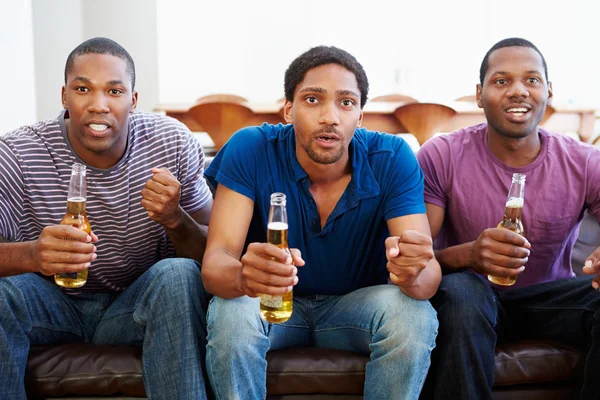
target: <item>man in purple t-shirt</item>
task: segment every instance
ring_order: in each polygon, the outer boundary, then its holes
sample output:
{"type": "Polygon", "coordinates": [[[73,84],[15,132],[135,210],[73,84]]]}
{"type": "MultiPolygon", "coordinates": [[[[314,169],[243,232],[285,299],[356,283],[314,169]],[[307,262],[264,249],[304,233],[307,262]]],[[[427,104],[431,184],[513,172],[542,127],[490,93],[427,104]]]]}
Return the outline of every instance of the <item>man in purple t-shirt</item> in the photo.
{"type": "Polygon", "coordinates": [[[552,97],[552,86],[548,81],[545,59],[533,44],[523,39],[511,38],[499,42],[488,51],[481,65],[477,96],[478,105],[484,109],[487,123],[469,127],[427,142],[417,155],[425,175],[425,200],[438,260],[447,272],[432,303],[437,310],[440,325],[436,348],[432,355],[432,365],[423,397],[441,399],[489,399],[494,378],[494,348],[498,341],[520,338],[550,339],[579,345],[585,344],[588,349],[581,398],[596,398],[600,393],[600,327],[597,314],[600,309],[599,277],[600,265],[600,247],[588,257],[583,270],[588,276],[576,279],[570,264],[571,253],[585,209],[600,221],[600,150],[539,128],[539,124],[552,97]],[[524,237],[509,230],[496,227],[502,219],[513,172],[527,175],[523,213],[524,237]],[[515,285],[510,287],[498,286],[487,281],[487,274],[503,277],[517,277],[515,285]]]}

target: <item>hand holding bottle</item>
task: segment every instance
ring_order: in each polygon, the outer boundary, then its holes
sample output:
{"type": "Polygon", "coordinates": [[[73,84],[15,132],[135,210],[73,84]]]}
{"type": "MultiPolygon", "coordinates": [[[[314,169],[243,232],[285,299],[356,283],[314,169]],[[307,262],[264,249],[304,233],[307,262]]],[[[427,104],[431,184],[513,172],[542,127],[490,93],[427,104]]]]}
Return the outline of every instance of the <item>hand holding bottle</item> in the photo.
{"type": "Polygon", "coordinates": [[[530,254],[531,245],[526,238],[510,230],[502,228],[490,228],[483,231],[475,242],[473,242],[470,252],[470,264],[474,270],[482,274],[495,277],[509,281],[516,282],[516,276],[524,270],[530,254]]]}
{"type": "Polygon", "coordinates": [[[75,273],[86,270],[89,268],[91,262],[96,259],[96,247],[93,243],[98,241],[97,236],[92,232],[89,234],[77,228],[66,225],[55,225],[45,227],[37,240],[33,242],[31,252],[36,271],[48,276],[61,273],[75,273]]]}
{"type": "Polygon", "coordinates": [[[242,291],[251,297],[257,297],[261,294],[276,295],[282,295],[290,291],[297,282],[297,269],[295,265],[304,265],[299,249],[290,249],[291,253],[272,244],[268,243],[251,243],[248,247],[246,252],[241,259],[242,264],[242,268],[240,276],[240,286],[242,291]]]}

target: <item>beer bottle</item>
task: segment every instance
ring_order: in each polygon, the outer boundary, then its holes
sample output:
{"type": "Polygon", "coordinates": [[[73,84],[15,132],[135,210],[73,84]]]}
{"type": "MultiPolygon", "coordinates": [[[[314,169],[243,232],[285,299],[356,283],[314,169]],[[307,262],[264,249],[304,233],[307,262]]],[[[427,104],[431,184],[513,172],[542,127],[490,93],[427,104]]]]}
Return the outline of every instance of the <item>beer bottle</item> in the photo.
{"type": "MultiPolygon", "coordinates": [[[[72,226],[82,230],[88,234],[91,234],[91,227],[86,214],[86,166],[78,163],[74,163],[72,168],[67,199],[67,211],[60,224],[72,226]]],[[[73,273],[58,273],[54,275],[55,282],[60,286],[70,288],[77,288],[82,286],[86,283],[88,275],[88,269],[73,273]]]]}
{"type": "MultiPolygon", "coordinates": [[[[272,193],[270,200],[270,211],[269,211],[267,232],[268,242],[284,250],[291,256],[288,244],[288,224],[286,208],[286,196],[282,193],[272,193]]],[[[264,294],[260,294],[260,314],[263,319],[270,323],[281,323],[286,321],[292,316],[293,302],[293,291],[291,290],[283,295],[276,296],[264,294]]]]}
{"type": "MultiPolygon", "coordinates": [[[[524,189],[526,176],[524,174],[514,173],[512,177],[512,181],[505,207],[504,217],[497,227],[508,229],[520,235],[524,236],[524,231],[522,223],[522,213],[524,202],[524,189]]],[[[505,286],[510,286],[514,285],[516,281],[516,277],[505,278],[488,275],[488,280],[495,284],[505,286]]]]}

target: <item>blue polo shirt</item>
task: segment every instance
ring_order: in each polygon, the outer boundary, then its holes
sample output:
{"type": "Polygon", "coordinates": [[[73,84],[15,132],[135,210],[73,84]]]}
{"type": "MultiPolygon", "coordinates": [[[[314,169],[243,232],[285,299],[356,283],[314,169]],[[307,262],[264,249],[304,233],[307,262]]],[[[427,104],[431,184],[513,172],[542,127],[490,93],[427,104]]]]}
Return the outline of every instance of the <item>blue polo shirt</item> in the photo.
{"type": "Polygon", "coordinates": [[[266,242],[266,230],[272,192],[286,193],[289,229],[288,236],[290,247],[300,249],[306,264],[298,270],[299,281],[294,290],[296,295],[326,294],[342,295],[363,287],[386,283],[388,278],[384,241],[389,235],[386,220],[401,216],[425,212],[423,193],[423,174],[410,147],[403,139],[391,135],[374,132],[361,128],[356,130],[349,147],[352,172],[351,181],[321,230],[317,205],[309,190],[310,179],[298,162],[295,151],[295,137],[293,125],[265,125],[245,128],[233,135],[212,161],[205,174],[213,185],[222,184],[254,201],[254,213],[246,242],[266,242]]]}

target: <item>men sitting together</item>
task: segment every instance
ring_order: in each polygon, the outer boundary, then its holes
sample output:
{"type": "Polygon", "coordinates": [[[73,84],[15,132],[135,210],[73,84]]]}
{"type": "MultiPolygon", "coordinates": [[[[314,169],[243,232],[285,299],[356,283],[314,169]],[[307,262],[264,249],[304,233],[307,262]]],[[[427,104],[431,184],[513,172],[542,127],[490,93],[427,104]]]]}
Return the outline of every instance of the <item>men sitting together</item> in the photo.
{"type": "Polygon", "coordinates": [[[344,349],[368,354],[364,399],[490,399],[494,377],[494,350],[497,343],[519,339],[549,339],[583,347],[586,353],[579,398],[590,399],[600,397],[600,283],[600,247],[586,258],[583,277],[575,277],[570,259],[585,210],[600,222],[600,150],[538,126],[554,96],[545,59],[535,45],[525,39],[508,38],[493,45],[483,59],[475,95],[487,122],[428,140],[416,155],[402,138],[361,128],[369,84],[364,69],[354,56],[336,47],[317,46],[296,57],[284,74],[284,124],[247,127],[234,134],[204,172],[204,152],[185,126],[168,117],[136,111],[135,65],[128,52],[109,38],[93,38],[77,46],[67,58],[62,93],[63,110],[54,119],[19,128],[0,137],[0,393],[4,399],[26,399],[24,376],[30,345],[76,342],[143,345],[143,380],[148,399],[265,399],[268,350],[299,346],[344,349]],[[88,233],[75,224],[62,224],[74,164],[85,165],[86,206],[92,231],[88,233]],[[60,287],[52,276],[89,271],[86,284],[80,287],[60,287]],[[291,317],[269,322],[260,315],[262,306],[272,309],[288,306],[291,317]],[[273,193],[285,194],[283,221],[273,223],[273,193]],[[527,195],[509,188],[514,174],[526,176],[527,195]],[[272,241],[276,223],[285,223],[284,244],[272,241]],[[504,218],[516,218],[525,231],[498,226],[504,218]],[[293,288],[292,306],[284,299],[293,288]]]}

